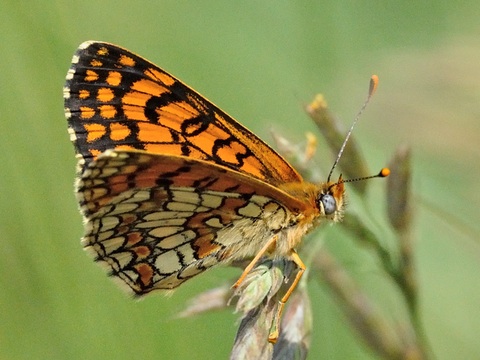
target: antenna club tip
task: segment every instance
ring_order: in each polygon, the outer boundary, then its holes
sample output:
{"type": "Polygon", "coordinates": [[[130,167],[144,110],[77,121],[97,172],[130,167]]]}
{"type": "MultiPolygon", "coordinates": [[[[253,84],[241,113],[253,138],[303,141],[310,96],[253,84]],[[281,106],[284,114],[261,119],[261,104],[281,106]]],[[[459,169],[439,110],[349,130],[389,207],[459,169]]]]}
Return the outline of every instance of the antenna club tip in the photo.
{"type": "Polygon", "coordinates": [[[370,83],[369,92],[369,96],[371,96],[375,93],[378,86],[379,79],[377,75],[375,75],[375,74],[371,76],[370,83]]]}
{"type": "Polygon", "coordinates": [[[390,169],[388,168],[382,168],[378,175],[380,177],[386,177],[390,175],[390,169]]]}

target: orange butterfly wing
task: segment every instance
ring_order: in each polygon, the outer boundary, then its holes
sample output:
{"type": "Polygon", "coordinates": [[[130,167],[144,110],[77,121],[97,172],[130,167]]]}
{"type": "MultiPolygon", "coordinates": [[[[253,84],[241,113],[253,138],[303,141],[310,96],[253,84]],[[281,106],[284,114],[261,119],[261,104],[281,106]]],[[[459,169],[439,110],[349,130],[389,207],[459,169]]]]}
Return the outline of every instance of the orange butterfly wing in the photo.
{"type": "Polygon", "coordinates": [[[301,176],[279,155],[260,139],[221,110],[186,85],[148,61],[118,46],[100,42],[84,42],[79,48],[73,58],[64,90],[65,108],[71,138],[75,145],[80,164],[83,168],[106,149],[137,149],[159,154],[179,155],[215,163],[250,175],[274,185],[302,181],[301,176]]]}

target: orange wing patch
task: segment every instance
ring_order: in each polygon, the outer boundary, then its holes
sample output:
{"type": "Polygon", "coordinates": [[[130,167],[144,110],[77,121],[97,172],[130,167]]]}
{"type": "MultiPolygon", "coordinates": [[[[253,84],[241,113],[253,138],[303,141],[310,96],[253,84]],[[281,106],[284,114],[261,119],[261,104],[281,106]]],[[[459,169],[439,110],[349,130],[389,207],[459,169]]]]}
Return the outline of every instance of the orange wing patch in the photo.
{"type": "Polygon", "coordinates": [[[301,177],[291,166],[265,143],[225,113],[183,83],[146,60],[122,48],[107,43],[87,42],[81,45],[74,57],[72,67],[69,71],[64,92],[66,112],[76,148],[83,168],[100,153],[108,149],[137,149],[162,154],[180,155],[222,165],[233,170],[242,172],[274,185],[290,182],[302,182],[301,177]]]}

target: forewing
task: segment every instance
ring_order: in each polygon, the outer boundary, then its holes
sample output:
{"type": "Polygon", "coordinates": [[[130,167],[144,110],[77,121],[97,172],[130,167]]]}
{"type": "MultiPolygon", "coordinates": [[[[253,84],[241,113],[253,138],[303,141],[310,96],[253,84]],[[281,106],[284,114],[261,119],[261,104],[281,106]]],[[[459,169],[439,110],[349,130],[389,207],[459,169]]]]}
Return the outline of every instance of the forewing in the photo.
{"type": "Polygon", "coordinates": [[[253,178],[210,163],[178,156],[153,154],[139,151],[107,151],[89,165],[77,183],[77,192],[86,223],[86,233],[82,242],[87,250],[99,261],[106,265],[112,276],[122,280],[136,295],[142,295],[156,289],[171,289],[215,264],[250,254],[255,254],[265,241],[283,226],[288,225],[288,217],[303,210],[306,205],[274,187],[253,178]],[[267,228],[262,218],[268,217],[271,225],[267,228]]]}
{"type": "Polygon", "coordinates": [[[300,175],[280,156],[260,139],[210,102],[175,78],[148,61],[124,49],[111,44],[98,42],[84,42],[79,48],[73,58],[64,91],[66,116],[68,120],[70,133],[82,169],[106,149],[137,149],[159,154],[181,155],[221,165],[253,176],[274,185],[301,181],[300,175]]]}

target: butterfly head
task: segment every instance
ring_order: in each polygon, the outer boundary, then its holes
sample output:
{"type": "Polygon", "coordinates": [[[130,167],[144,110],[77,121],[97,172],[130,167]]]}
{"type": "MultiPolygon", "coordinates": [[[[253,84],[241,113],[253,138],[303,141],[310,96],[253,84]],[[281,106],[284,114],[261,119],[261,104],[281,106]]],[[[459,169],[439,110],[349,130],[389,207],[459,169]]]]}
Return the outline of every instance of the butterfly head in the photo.
{"type": "Polygon", "coordinates": [[[336,183],[330,181],[321,186],[320,190],[317,197],[317,203],[322,215],[335,221],[337,221],[341,219],[345,202],[344,200],[345,194],[345,183],[350,182],[362,181],[374,178],[386,177],[390,174],[390,170],[387,168],[382,168],[379,173],[371,176],[357,178],[344,180],[341,175],[336,183]]]}
{"type": "Polygon", "coordinates": [[[329,182],[322,186],[317,198],[317,203],[321,213],[326,217],[335,221],[340,220],[342,216],[344,205],[344,198],[345,190],[344,183],[341,176],[340,176],[337,182],[329,182]]]}

